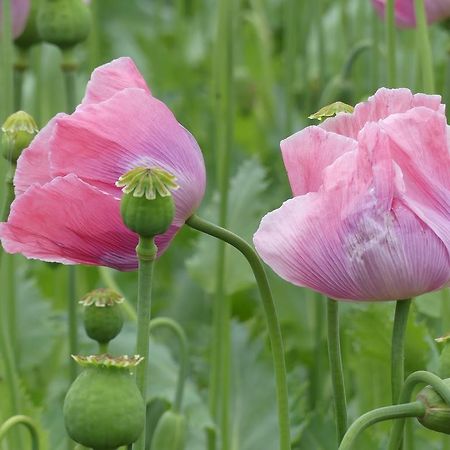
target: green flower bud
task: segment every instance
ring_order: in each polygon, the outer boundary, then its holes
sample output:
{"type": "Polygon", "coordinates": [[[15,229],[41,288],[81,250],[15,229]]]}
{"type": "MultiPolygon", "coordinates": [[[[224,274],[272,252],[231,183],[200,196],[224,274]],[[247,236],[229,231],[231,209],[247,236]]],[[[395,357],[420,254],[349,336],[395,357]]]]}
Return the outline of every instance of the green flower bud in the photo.
{"type": "Polygon", "coordinates": [[[94,450],[107,450],[129,445],[136,441],[144,429],[145,411],[145,404],[130,370],[143,360],[139,356],[114,358],[106,355],[84,357],[74,355],[74,359],[85,368],[71,386],[65,398],[63,411],[65,424],[69,436],[76,442],[94,450]]]}
{"type": "Polygon", "coordinates": [[[15,163],[24,149],[28,147],[38,131],[37,125],[33,118],[30,115],[23,111],[18,111],[7,118],[2,127],[2,144],[3,156],[11,162],[15,163]]]}
{"type": "Polygon", "coordinates": [[[123,221],[128,228],[143,237],[148,238],[152,238],[167,231],[171,224],[175,213],[175,207],[171,191],[178,188],[175,177],[169,173],[159,168],[154,168],[136,167],[120,177],[116,185],[123,188],[124,194],[121,201],[121,213],[123,221]]]}
{"type": "Polygon", "coordinates": [[[124,299],[123,297],[111,289],[96,289],[85,296],[81,299],[80,304],[84,305],[84,325],[86,333],[91,339],[95,340],[101,344],[106,344],[118,335],[122,329],[124,320],[120,304],[124,299]]]}
{"type": "Polygon", "coordinates": [[[39,6],[40,0],[31,0],[30,11],[27,20],[25,28],[21,35],[16,38],[14,42],[19,48],[23,50],[27,49],[36,44],[40,43],[42,39],[38,31],[37,24],[37,17],[39,6]]]}
{"type": "Polygon", "coordinates": [[[151,450],[184,450],[186,443],[186,420],[184,416],[171,410],[168,410],[161,416],[154,433],[151,446],[151,450]]]}
{"type": "MultiPolygon", "coordinates": [[[[440,395],[430,386],[427,386],[421,390],[417,396],[417,400],[421,401],[425,405],[426,411],[423,417],[418,418],[419,422],[425,427],[431,430],[447,434],[450,434],[450,406],[446,404],[440,395]]],[[[450,388],[450,378],[443,380],[446,385],[450,388]]]]}
{"type": "Polygon", "coordinates": [[[88,36],[91,24],[91,17],[89,8],[83,0],[43,0],[39,9],[37,19],[37,28],[42,39],[57,46],[62,49],[70,48],[84,41],[88,36]]]}

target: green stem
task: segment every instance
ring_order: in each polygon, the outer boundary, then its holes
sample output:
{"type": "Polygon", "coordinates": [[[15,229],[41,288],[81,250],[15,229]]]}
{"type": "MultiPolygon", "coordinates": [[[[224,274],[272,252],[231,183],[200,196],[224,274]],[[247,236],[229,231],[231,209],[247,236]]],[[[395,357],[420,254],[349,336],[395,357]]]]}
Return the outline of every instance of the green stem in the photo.
{"type": "Polygon", "coordinates": [[[417,26],[418,48],[420,62],[420,66],[422,69],[423,85],[425,93],[431,94],[435,92],[434,75],[433,70],[432,51],[429,36],[424,0],[414,0],[415,12],[417,26]]]}
{"type": "Polygon", "coordinates": [[[109,343],[99,343],[99,354],[107,354],[108,352],[109,343]]]}
{"type": "Polygon", "coordinates": [[[314,303],[314,360],[311,371],[310,378],[310,406],[311,410],[315,409],[321,398],[322,388],[322,377],[323,371],[322,362],[324,326],[324,304],[322,294],[314,293],[314,299],[312,299],[314,303]]]}
{"type": "Polygon", "coordinates": [[[396,87],[397,80],[396,57],[396,40],[395,17],[395,0],[387,0],[386,5],[385,13],[386,21],[386,33],[387,55],[388,77],[388,87],[396,87]]]}
{"type": "MultiPolygon", "coordinates": [[[[218,22],[215,46],[216,57],[214,67],[214,90],[216,123],[217,175],[220,199],[219,204],[219,222],[222,226],[226,226],[228,213],[228,199],[230,158],[232,151],[233,129],[233,58],[234,36],[233,30],[234,8],[234,0],[219,0],[218,9],[218,22]]],[[[220,242],[218,246],[218,260],[216,270],[216,293],[213,308],[213,333],[210,387],[210,410],[213,417],[220,424],[222,439],[223,450],[228,450],[230,434],[229,430],[231,351],[231,304],[225,288],[225,278],[226,256],[224,243],[220,242]]]]}
{"type": "MultiPolygon", "coordinates": [[[[125,296],[117,283],[113,277],[111,269],[104,267],[99,267],[98,269],[101,278],[104,284],[108,287],[112,289],[123,296],[125,296]]],[[[133,322],[137,322],[137,316],[136,312],[134,308],[126,298],[121,306],[129,320],[133,322]]]]}
{"type": "Polygon", "coordinates": [[[266,318],[271,346],[275,375],[277,398],[278,419],[280,436],[279,435],[280,450],[290,450],[290,435],[289,412],[287,384],[283,345],[281,331],[273,298],[266,274],[262,263],[253,247],[244,240],[230,231],[209,222],[193,214],[185,223],[192,228],[220,239],[234,247],[242,253],[249,263],[253,271],[260,294],[266,318]]]}
{"type": "Polygon", "coordinates": [[[169,328],[174,333],[178,340],[180,356],[180,367],[175,397],[173,404],[173,410],[178,413],[181,409],[185,384],[187,376],[189,359],[188,356],[188,347],[186,335],[182,327],[175,321],[169,318],[155,318],[150,323],[150,332],[156,328],[161,327],[169,328]]]}
{"type": "MultiPolygon", "coordinates": [[[[431,385],[436,392],[443,398],[446,403],[450,405],[450,390],[440,377],[432,373],[424,371],[417,371],[408,376],[405,381],[399,397],[399,403],[405,403],[409,401],[416,385],[423,384],[431,385]]],[[[394,426],[391,433],[388,450],[399,450],[402,440],[405,420],[400,420],[395,422],[394,426]]]]}
{"type": "Polygon", "coordinates": [[[328,336],[328,348],[333,390],[334,398],[335,415],[338,443],[340,443],[347,429],[347,412],[345,388],[341,353],[340,342],[339,317],[339,307],[338,302],[329,298],[327,301],[327,314],[328,336]]]}
{"type": "MultiPolygon", "coordinates": [[[[145,402],[146,399],[147,383],[149,348],[149,339],[151,308],[151,294],[154,263],[157,253],[157,249],[153,238],[148,238],[140,237],[138,246],[136,248],[136,253],[139,261],[138,278],[138,296],[137,313],[138,317],[137,334],[136,353],[144,358],[144,362],[137,366],[136,371],[136,382],[145,402]]],[[[145,430],[135,444],[135,450],[145,450],[145,430]]]]}
{"type": "Polygon", "coordinates": [[[351,426],[345,435],[339,448],[339,450],[350,450],[358,437],[364,430],[370,426],[379,422],[384,421],[401,418],[414,417],[419,417],[425,415],[425,407],[423,403],[419,401],[380,408],[368,412],[358,418],[351,426]]]}
{"type": "Polygon", "coordinates": [[[317,33],[318,51],[318,66],[319,70],[318,77],[321,86],[323,86],[327,79],[327,75],[326,48],[326,42],[323,17],[325,5],[324,4],[324,0],[317,0],[314,2],[315,6],[315,28],[317,33]]]}
{"type": "Polygon", "coordinates": [[[3,0],[1,5],[2,9],[2,19],[1,28],[2,32],[0,41],[2,61],[1,65],[2,85],[2,98],[0,107],[1,109],[0,123],[3,123],[6,118],[13,112],[14,97],[13,96],[14,91],[13,80],[13,56],[12,33],[11,6],[11,0],[3,0]]]}
{"type": "Polygon", "coordinates": [[[298,17],[296,13],[298,0],[286,0],[284,8],[285,33],[284,40],[284,67],[285,107],[285,122],[284,135],[287,136],[292,133],[293,123],[293,116],[295,100],[294,95],[295,63],[297,36],[297,29],[298,17]]]}
{"type": "Polygon", "coordinates": [[[29,430],[31,438],[32,450],[39,450],[40,444],[39,440],[39,436],[36,424],[30,417],[22,415],[17,415],[10,418],[1,425],[0,430],[0,442],[2,441],[6,434],[10,429],[16,425],[21,424],[25,426],[29,430]]]}
{"type": "Polygon", "coordinates": [[[404,363],[405,355],[404,351],[405,339],[405,335],[409,312],[411,304],[411,299],[401,300],[396,302],[392,339],[391,356],[391,382],[392,400],[393,404],[398,403],[400,394],[404,381],[404,363]]]}

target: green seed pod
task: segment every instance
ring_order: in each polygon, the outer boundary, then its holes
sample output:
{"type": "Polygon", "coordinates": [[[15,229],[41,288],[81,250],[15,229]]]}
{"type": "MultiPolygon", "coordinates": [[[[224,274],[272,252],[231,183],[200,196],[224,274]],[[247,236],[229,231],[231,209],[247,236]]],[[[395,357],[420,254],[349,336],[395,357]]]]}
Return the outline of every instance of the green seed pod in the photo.
{"type": "MultiPolygon", "coordinates": [[[[427,386],[418,393],[417,399],[425,405],[426,411],[423,417],[418,418],[419,422],[425,427],[431,430],[447,434],[450,434],[450,408],[441,397],[431,386],[427,386]]],[[[443,380],[446,385],[450,388],[450,378],[443,380]]]]}
{"type": "Polygon", "coordinates": [[[28,147],[38,131],[37,125],[33,118],[27,113],[23,111],[18,111],[7,118],[2,127],[2,142],[3,156],[11,162],[16,163],[22,151],[28,147]]]}
{"type": "Polygon", "coordinates": [[[95,340],[101,344],[106,344],[120,333],[124,322],[122,310],[120,305],[124,299],[122,296],[111,289],[97,289],[84,296],[80,302],[84,307],[84,325],[86,333],[91,339],[95,340]]]}
{"type": "Polygon", "coordinates": [[[151,446],[151,450],[184,450],[186,443],[186,420],[184,416],[171,410],[168,410],[161,416],[154,433],[151,446]]]}
{"type": "Polygon", "coordinates": [[[40,43],[42,39],[38,31],[37,24],[37,17],[39,6],[40,0],[31,0],[30,9],[25,28],[21,35],[16,38],[14,42],[19,48],[24,50],[29,48],[34,45],[40,43]]]}
{"type": "Polygon", "coordinates": [[[85,40],[88,36],[91,24],[91,17],[89,8],[83,0],[43,0],[39,9],[37,17],[37,27],[40,35],[43,40],[57,46],[62,49],[68,49],[85,40]]]}
{"type": "Polygon", "coordinates": [[[112,450],[122,446],[130,445],[138,439],[144,428],[145,414],[145,404],[130,370],[143,360],[139,356],[114,358],[106,355],[84,357],[78,356],[73,358],[85,368],[68,390],[64,403],[63,412],[66,429],[70,437],[76,442],[94,450],[112,450]]]}
{"type": "Polygon", "coordinates": [[[167,231],[171,224],[175,213],[175,205],[170,191],[178,188],[173,175],[159,168],[151,168],[137,167],[120,177],[116,185],[123,188],[124,194],[121,201],[121,213],[123,221],[128,228],[143,237],[152,238],[167,231]]]}

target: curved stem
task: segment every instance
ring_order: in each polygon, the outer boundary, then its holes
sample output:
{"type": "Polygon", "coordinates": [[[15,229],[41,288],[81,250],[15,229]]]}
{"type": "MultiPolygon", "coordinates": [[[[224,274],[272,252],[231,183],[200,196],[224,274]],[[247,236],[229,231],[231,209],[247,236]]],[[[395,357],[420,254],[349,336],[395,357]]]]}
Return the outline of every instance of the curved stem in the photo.
{"type": "Polygon", "coordinates": [[[340,343],[339,316],[338,302],[329,298],[327,302],[328,345],[328,348],[331,374],[334,398],[335,415],[338,443],[340,443],[347,429],[347,412],[345,388],[340,343]]]}
{"type": "Polygon", "coordinates": [[[388,87],[392,88],[397,86],[396,85],[397,72],[396,67],[396,41],[395,18],[395,0],[387,0],[386,5],[385,13],[386,17],[386,39],[387,49],[388,71],[388,87]]]}
{"type": "MultiPolygon", "coordinates": [[[[147,380],[148,369],[150,318],[151,316],[151,296],[154,262],[156,257],[157,249],[153,238],[148,238],[140,237],[138,245],[136,249],[139,265],[138,274],[138,300],[137,313],[138,317],[136,353],[144,358],[144,362],[137,366],[136,371],[136,382],[144,400],[146,400],[147,380]]],[[[145,450],[145,430],[135,444],[135,450],[145,450]]]]}
{"type": "Polygon", "coordinates": [[[30,417],[22,415],[17,415],[10,418],[6,421],[0,426],[0,442],[2,441],[6,434],[10,429],[16,425],[21,424],[25,426],[29,430],[31,438],[32,450],[39,450],[40,444],[39,440],[39,436],[36,424],[30,417]]]}
{"type": "MultiPolygon", "coordinates": [[[[431,385],[436,392],[443,398],[446,403],[450,405],[450,389],[446,385],[441,378],[434,374],[426,371],[417,371],[408,376],[405,381],[399,398],[399,403],[404,403],[408,402],[417,384],[424,384],[431,385]]],[[[400,420],[395,422],[394,426],[391,433],[388,450],[398,450],[401,444],[405,422],[405,420],[400,420]]]]}
{"type": "Polygon", "coordinates": [[[345,435],[339,448],[339,450],[350,450],[359,435],[368,427],[379,422],[398,418],[419,417],[425,414],[425,407],[423,403],[419,401],[410,403],[395,405],[376,409],[368,412],[358,418],[351,426],[345,435]]]}
{"type": "Polygon", "coordinates": [[[180,355],[180,368],[175,397],[173,405],[173,409],[175,412],[179,412],[181,408],[183,398],[184,388],[187,376],[189,359],[188,356],[188,347],[186,335],[182,327],[175,321],[169,318],[157,318],[150,321],[150,332],[156,328],[161,327],[165,327],[171,329],[177,337],[179,345],[180,355]]]}
{"type": "Polygon", "coordinates": [[[410,298],[407,300],[400,300],[396,302],[394,321],[392,338],[391,357],[391,378],[392,400],[393,404],[398,403],[400,394],[404,380],[404,365],[405,353],[404,355],[405,334],[411,302],[410,298]]]}
{"type": "Polygon", "coordinates": [[[253,247],[244,240],[230,231],[209,222],[193,214],[186,222],[187,225],[197,230],[215,237],[229,243],[243,254],[249,263],[253,271],[259,290],[266,318],[271,346],[275,375],[277,398],[278,417],[280,437],[280,450],[290,450],[290,432],[288,398],[286,372],[283,345],[281,331],[273,298],[264,267],[259,257],[253,247]]]}
{"type": "Polygon", "coordinates": [[[422,68],[423,84],[424,91],[429,94],[431,94],[435,91],[431,44],[430,43],[424,0],[414,0],[415,13],[417,26],[417,35],[418,47],[420,62],[420,67],[422,68]]]}

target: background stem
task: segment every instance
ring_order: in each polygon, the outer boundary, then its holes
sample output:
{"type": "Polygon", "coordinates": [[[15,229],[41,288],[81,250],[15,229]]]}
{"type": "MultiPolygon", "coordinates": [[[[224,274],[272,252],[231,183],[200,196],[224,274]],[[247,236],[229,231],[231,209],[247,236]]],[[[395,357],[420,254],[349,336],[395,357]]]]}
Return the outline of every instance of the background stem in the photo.
{"type": "Polygon", "coordinates": [[[338,443],[340,443],[347,429],[347,412],[345,386],[344,380],[340,341],[339,318],[339,306],[337,301],[328,298],[327,303],[328,344],[328,348],[333,390],[334,397],[335,415],[338,443]]]}

